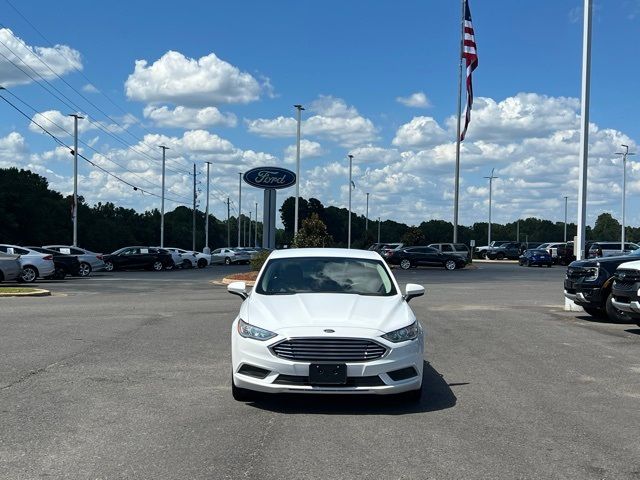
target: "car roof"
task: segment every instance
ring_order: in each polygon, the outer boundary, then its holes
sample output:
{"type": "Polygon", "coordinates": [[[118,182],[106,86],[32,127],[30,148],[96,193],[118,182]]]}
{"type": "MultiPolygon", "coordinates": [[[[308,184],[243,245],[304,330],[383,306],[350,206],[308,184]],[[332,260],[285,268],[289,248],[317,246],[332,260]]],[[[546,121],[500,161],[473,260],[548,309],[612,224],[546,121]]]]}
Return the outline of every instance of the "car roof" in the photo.
{"type": "Polygon", "coordinates": [[[379,260],[381,259],[380,255],[376,252],[366,250],[352,249],[328,248],[294,248],[273,251],[270,256],[271,259],[288,258],[321,257],[353,258],[379,260]]]}

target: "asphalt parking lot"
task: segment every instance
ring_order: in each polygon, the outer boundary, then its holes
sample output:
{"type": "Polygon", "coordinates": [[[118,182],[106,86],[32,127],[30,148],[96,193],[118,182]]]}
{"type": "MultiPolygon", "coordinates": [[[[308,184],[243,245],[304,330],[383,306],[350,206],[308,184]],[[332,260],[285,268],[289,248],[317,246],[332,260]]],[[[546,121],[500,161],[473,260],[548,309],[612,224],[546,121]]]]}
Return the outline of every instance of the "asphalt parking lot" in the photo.
{"type": "Polygon", "coordinates": [[[227,479],[445,479],[515,478],[640,479],[640,327],[599,322],[585,315],[563,312],[562,280],[565,268],[527,268],[499,262],[478,264],[478,269],[448,272],[440,269],[394,270],[400,283],[422,283],[428,294],[410,303],[426,328],[425,393],[419,405],[406,405],[389,398],[353,397],[277,397],[244,404],[231,399],[229,329],[241,301],[210,281],[247,267],[225,267],[169,272],[132,272],[98,273],[89,278],[39,284],[53,291],[51,298],[0,298],[0,477],[8,479],[58,478],[227,479]]]}

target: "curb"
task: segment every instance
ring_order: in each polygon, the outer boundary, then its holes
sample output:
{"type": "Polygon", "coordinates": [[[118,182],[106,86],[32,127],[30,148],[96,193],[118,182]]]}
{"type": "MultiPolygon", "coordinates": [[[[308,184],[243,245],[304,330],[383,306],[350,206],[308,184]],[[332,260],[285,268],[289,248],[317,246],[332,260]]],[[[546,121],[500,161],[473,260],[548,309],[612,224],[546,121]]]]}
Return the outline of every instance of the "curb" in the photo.
{"type": "Polygon", "coordinates": [[[3,293],[0,287],[0,297],[40,297],[51,296],[51,292],[47,290],[41,289],[33,289],[32,291],[19,293],[18,292],[12,293],[3,293]]]}
{"type": "Polygon", "coordinates": [[[505,259],[501,260],[494,259],[496,260],[486,259],[473,259],[473,263],[490,263],[507,264],[511,263],[516,264],[520,261],[516,260],[509,260],[505,259]]]}

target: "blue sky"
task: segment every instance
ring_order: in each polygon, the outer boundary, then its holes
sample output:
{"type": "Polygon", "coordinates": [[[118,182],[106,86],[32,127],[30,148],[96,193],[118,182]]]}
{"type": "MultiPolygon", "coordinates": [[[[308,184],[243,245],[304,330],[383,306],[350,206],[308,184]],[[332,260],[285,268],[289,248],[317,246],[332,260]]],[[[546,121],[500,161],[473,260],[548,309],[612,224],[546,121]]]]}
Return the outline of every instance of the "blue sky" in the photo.
{"type": "MultiPolygon", "coordinates": [[[[170,144],[169,197],[188,198],[191,179],[183,171],[212,160],[212,213],[225,216],[222,200],[228,194],[237,202],[237,172],[270,163],[294,169],[290,149],[295,144],[294,103],[308,107],[303,116],[302,196],[317,196],[324,204],[347,205],[346,154],[355,154],[354,210],[364,214],[365,192],[371,192],[370,216],[395,219],[413,224],[433,218],[452,219],[454,116],[456,103],[460,3],[454,1],[196,2],[63,2],[55,6],[45,1],[23,2],[0,0],[0,51],[23,67],[19,56],[45,77],[49,74],[30,47],[78,91],[118,122],[114,124],[55,76],[48,80],[73,100],[94,123],[82,126],[81,138],[92,146],[81,151],[105,168],[148,190],[159,193],[159,143],[170,144]],[[95,150],[116,160],[125,170],[95,154],[95,150]],[[53,44],[65,47],[52,48],[22,16],[53,44]]],[[[485,177],[495,167],[499,178],[494,185],[494,220],[503,222],[531,216],[562,220],[565,194],[570,198],[570,217],[576,214],[582,25],[582,0],[546,0],[535,2],[472,0],[471,5],[479,53],[479,66],[474,75],[475,107],[462,155],[461,224],[487,219],[488,193],[485,177]]],[[[593,36],[591,121],[593,126],[588,215],[590,223],[604,210],[619,216],[621,188],[620,143],[628,143],[635,152],[640,136],[637,112],[638,42],[633,35],[640,27],[640,0],[595,1],[593,36]]],[[[69,156],[7,105],[0,102],[0,166],[28,167],[48,177],[54,189],[71,192],[71,164],[69,156]]],[[[0,84],[41,113],[40,123],[60,121],[70,109],[36,84],[20,77],[16,67],[0,56],[0,84]]],[[[138,193],[82,163],[81,193],[89,202],[106,201],[139,209],[158,207],[158,199],[138,193]]],[[[640,225],[640,166],[632,156],[628,164],[628,223],[640,225]]],[[[261,202],[261,193],[246,186],[243,204],[261,202]]],[[[62,140],[69,143],[69,135],[58,131],[62,140]]],[[[280,193],[282,201],[293,189],[280,193]]]]}

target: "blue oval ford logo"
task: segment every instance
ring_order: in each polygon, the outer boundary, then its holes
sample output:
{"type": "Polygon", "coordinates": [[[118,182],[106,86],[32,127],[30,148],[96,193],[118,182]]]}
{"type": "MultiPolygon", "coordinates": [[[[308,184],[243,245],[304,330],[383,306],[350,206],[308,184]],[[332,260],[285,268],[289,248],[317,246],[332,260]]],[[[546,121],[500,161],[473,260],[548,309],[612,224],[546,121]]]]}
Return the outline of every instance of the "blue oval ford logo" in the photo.
{"type": "Polygon", "coordinates": [[[243,177],[246,183],[258,188],[267,189],[280,189],[289,187],[295,185],[296,179],[295,173],[287,169],[276,167],[258,167],[250,170],[244,173],[243,177]]]}

